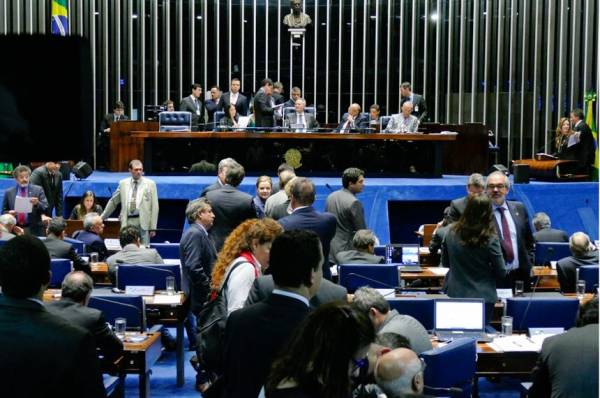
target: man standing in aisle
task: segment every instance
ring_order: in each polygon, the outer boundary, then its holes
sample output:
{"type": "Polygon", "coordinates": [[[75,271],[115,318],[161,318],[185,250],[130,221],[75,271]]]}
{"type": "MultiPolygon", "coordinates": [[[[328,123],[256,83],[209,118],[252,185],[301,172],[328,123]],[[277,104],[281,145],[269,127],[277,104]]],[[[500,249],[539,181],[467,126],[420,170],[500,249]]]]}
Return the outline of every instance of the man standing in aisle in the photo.
{"type": "Polygon", "coordinates": [[[50,161],[34,170],[31,175],[30,180],[31,184],[41,186],[44,191],[46,198],[48,202],[48,206],[45,213],[48,217],[52,217],[53,210],[55,210],[55,217],[63,217],[63,194],[62,175],[59,170],[61,164],[57,161],[50,161]]]}
{"type": "Polygon", "coordinates": [[[150,238],[154,237],[156,233],[159,208],[157,190],[155,182],[150,179],[143,177],[143,165],[140,160],[135,159],[130,162],[129,169],[131,176],[120,181],[117,189],[108,203],[101,217],[104,220],[112,214],[118,204],[121,204],[121,211],[119,217],[121,223],[121,227],[128,225],[132,225],[139,228],[143,244],[147,246],[150,242],[150,238]]]}
{"type": "Polygon", "coordinates": [[[179,110],[182,111],[192,112],[192,131],[198,131],[202,127],[204,127],[205,117],[205,107],[204,102],[201,98],[202,94],[202,86],[196,83],[191,86],[191,92],[190,96],[183,98],[180,104],[179,110]]]}

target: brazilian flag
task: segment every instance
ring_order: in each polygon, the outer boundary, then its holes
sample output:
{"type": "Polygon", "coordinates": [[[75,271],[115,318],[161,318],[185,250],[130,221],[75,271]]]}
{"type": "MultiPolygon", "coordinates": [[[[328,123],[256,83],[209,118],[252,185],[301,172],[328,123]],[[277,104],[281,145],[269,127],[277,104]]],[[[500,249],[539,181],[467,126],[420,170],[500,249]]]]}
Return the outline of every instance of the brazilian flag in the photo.
{"type": "Polygon", "coordinates": [[[51,33],[55,35],[66,36],[69,30],[68,23],[68,5],[67,0],[52,0],[51,15],[51,33]]]}
{"type": "Polygon", "coordinates": [[[584,100],[586,107],[585,122],[590,128],[594,137],[595,145],[595,157],[594,164],[592,172],[593,180],[598,180],[599,176],[599,154],[598,135],[598,131],[594,116],[594,107],[593,105],[597,98],[597,94],[594,92],[589,92],[584,96],[584,100]]]}

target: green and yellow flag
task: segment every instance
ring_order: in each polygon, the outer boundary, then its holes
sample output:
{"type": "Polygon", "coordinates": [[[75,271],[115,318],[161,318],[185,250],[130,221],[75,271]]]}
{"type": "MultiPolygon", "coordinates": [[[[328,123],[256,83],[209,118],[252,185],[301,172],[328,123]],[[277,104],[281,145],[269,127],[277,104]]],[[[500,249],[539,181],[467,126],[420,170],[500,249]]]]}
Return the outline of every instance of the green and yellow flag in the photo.
{"type": "Polygon", "coordinates": [[[597,94],[594,92],[588,92],[584,97],[584,102],[586,106],[585,118],[585,122],[590,128],[592,132],[594,138],[595,146],[595,158],[592,173],[594,180],[598,180],[600,164],[599,163],[599,158],[598,131],[594,116],[594,105],[593,105],[597,98],[597,94]]]}
{"type": "Polygon", "coordinates": [[[65,36],[68,35],[69,28],[68,27],[68,5],[67,0],[52,0],[51,7],[51,33],[55,35],[65,36]]]}

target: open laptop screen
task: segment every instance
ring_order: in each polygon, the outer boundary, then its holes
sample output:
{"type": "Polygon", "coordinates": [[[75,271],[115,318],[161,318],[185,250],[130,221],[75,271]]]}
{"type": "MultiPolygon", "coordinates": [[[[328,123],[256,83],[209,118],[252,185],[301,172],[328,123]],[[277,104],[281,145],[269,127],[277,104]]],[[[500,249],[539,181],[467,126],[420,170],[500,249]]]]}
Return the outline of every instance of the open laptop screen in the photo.
{"type": "Polygon", "coordinates": [[[400,261],[404,264],[419,264],[419,246],[417,245],[403,245],[401,251],[402,249],[402,261],[400,261]]]}
{"type": "Polygon", "coordinates": [[[483,300],[435,300],[435,330],[458,330],[469,331],[467,330],[478,331],[483,330],[484,326],[484,305],[483,300]]]}

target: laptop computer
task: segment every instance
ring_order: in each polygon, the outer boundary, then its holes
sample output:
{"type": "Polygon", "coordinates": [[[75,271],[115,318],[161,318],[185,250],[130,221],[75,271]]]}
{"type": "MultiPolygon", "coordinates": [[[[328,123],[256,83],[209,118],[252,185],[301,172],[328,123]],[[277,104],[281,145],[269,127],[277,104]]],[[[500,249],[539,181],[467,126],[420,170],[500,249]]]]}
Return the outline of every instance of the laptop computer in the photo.
{"type": "Polygon", "coordinates": [[[483,299],[436,299],[434,305],[434,333],[440,341],[450,341],[461,338],[471,338],[481,342],[488,342],[492,340],[485,332],[485,304],[483,299]]]}
{"type": "Polygon", "coordinates": [[[394,249],[400,251],[400,263],[402,267],[401,270],[404,272],[422,272],[422,268],[420,267],[419,254],[419,244],[401,244],[399,245],[394,245],[394,249]]]}

